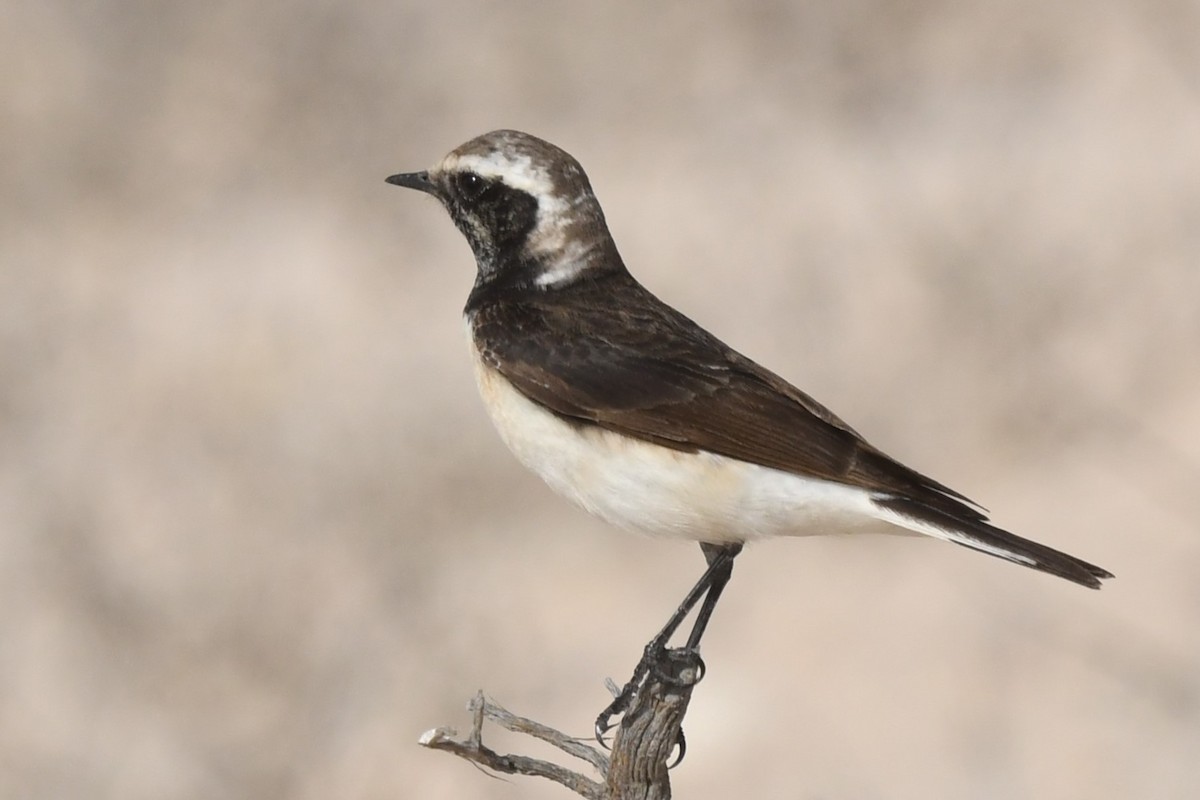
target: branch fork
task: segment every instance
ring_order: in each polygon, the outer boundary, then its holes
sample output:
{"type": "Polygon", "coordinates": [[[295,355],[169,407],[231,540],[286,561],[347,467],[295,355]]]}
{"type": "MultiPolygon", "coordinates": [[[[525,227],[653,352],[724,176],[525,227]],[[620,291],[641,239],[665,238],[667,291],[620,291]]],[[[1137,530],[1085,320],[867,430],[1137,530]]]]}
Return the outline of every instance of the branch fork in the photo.
{"type": "Polygon", "coordinates": [[[617,726],[611,754],[545,725],[513,714],[478,692],[467,705],[473,719],[471,733],[461,740],[455,730],[443,727],[427,731],[418,740],[422,746],[455,754],[478,766],[498,773],[532,775],[555,781],[588,800],[668,800],[671,796],[668,762],[677,746],[684,747],[681,726],[695,685],[703,674],[701,658],[693,648],[662,649],[617,726]],[[519,755],[498,753],[483,744],[483,726],[487,720],[511,732],[532,736],[589,765],[601,777],[599,781],[550,761],[519,755]]]}

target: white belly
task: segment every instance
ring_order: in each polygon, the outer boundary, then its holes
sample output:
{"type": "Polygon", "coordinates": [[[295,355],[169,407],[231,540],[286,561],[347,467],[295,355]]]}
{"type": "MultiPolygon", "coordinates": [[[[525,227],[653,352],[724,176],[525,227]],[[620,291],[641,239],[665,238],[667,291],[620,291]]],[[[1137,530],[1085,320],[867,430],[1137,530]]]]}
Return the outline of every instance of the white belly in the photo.
{"type": "Polygon", "coordinates": [[[879,511],[865,491],[824,480],[808,478],[706,452],[684,453],[626,437],[593,426],[568,423],[526,398],[496,371],[483,363],[472,346],[477,382],[488,411],[503,440],[522,463],[546,481],[557,492],[613,524],[651,534],[711,542],[737,542],[766,537],[861,532],[902,532],[879,518],[879,511]]]}

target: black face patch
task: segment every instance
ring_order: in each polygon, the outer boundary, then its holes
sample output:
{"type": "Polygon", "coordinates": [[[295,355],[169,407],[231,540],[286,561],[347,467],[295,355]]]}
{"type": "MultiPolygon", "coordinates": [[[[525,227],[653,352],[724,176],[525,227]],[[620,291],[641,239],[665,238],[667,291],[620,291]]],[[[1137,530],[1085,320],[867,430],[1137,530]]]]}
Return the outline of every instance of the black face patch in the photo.
{"type": "Polygon", "coordinates": [[[448,208],[456,225],[469,241],[482,271],[491,271],[507,258],[518,255],[537,220],[538,200],[527,192],[512,188],[499,179],[483,177],[473,172],[465,171],[451,175],[448,181],[448,208]]]}

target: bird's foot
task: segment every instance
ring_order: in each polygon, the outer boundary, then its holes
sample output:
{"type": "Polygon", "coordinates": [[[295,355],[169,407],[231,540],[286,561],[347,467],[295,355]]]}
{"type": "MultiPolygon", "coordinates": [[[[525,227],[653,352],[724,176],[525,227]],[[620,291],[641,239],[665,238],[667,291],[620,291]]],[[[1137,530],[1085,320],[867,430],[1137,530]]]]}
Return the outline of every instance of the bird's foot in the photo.
{"type": "MultiPolygon", "coordinates": [[[[672,686],[692,686],[703,678],[706,670],[705,665],[697,650],[692,648],[669,649],[657,641],[652,641],[646,647],[629,681],[618,692],[613,682],[609,681],[609,686],[614,694],[614,699],[597,717],[594,728],[596,738],[602,747],[609,749],[605,737],[615,725],[614,718],[622,716],[630,709],[639,692],[651,678],[664,684],[672,686]],[[691,670],[681,670],[681,662],[691,670]]],[[[678,754],[669,766],[674,767],[681,762],[686,751],[686,740],[681,728],[676,743],[678,754]]]]}
{"type": "Polygon", "coordinates": [[[615,683],[608,679],[608,684],[614,695],[613,699],[598,716],[594,725],[595,738],[602,747],[609,749],[605,737],[615,725],[614,718],[621,716],[628,710],[638,690],[644,683],[656,654],[652,649],[665,650],[662,646],[652,641],[646,648],[629,681],[618,691],[615,683]]]}

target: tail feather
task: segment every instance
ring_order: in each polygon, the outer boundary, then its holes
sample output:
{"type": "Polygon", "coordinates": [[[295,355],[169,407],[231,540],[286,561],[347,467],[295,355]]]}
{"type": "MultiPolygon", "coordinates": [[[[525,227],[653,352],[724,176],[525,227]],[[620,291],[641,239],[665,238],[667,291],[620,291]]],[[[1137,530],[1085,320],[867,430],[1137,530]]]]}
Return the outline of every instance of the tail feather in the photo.
{"type": "Polygon", "coordinates": [[[1069,580],[1090,588],[1100,589],[1102,580],[1114,577],[1110,572],[1070,555],[1003,530],[971,515],[956,516],[905,497],[877,496],[872,499],[877,508],[887,513],[886,520],[899,526],[991,555],[1069,580]]]}

